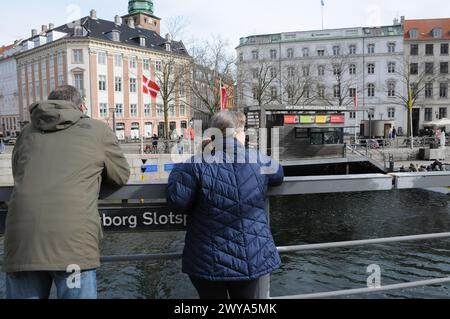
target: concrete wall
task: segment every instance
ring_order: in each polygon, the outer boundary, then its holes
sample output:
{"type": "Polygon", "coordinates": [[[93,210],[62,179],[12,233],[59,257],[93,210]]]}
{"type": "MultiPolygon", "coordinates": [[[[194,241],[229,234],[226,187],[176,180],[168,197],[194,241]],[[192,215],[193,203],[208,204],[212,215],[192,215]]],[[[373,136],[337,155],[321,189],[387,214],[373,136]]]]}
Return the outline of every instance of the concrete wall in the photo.
{"type": "MultiPolygon", "coordinates": [[[[126,155],[129,165],[130,163],[131,174],[129,183],[150,182],[168,179],[170,172],[165,172],[165,164],[172,164],[173,162],[170,155],[126,155]],[[146,165],[158,165],[158,172],[141,174],[142,159],[147,159],[146,165]],[[142,181],[142,174],[144,178],[142,181]]],[[[14,184],[12,175],[11,154],[2,154],[0,157],[0,186],[9,186],[14,184]]]]}

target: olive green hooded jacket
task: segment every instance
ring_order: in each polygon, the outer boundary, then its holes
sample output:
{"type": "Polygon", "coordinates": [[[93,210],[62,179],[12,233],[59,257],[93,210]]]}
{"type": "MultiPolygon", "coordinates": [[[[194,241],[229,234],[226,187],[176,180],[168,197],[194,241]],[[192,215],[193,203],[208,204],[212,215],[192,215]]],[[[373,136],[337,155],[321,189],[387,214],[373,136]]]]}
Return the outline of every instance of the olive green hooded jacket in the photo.
{"type": "Polygon", "coordinates": [[[15,185],[10,201],[6,223],[4,264],[3,271],[8,272],[41,271],[66,271],[69,265],[78,265],[83,271],[98,268],[100,264],[99,244],[103,235],[98,210],[98,199],[102,178],[111,183],[120,186],[126,184],[130,174],[129,166],[119,146],[116,136],[106,124],[87,117],[70,102],[62,101],[45,101],[31,105],[31,123],[24,128],[13,151],[12,163],[15,185]]]}

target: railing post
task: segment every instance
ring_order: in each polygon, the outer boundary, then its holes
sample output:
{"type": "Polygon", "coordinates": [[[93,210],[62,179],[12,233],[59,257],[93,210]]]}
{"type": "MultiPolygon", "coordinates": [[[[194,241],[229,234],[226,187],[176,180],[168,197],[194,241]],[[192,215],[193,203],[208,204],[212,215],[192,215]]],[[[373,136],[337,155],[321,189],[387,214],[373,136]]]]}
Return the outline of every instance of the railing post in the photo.
{"type": "MultiPolygon", "coordinates": [[[[270,280],[271,276],[272,275],[268,274],[259,279],[260,280],[259,299],[270,299],[270,280]]],[[[265,206],[266,206],[267,217],[269,228],[270,226],[270,201],[267,197],[265,206]]]]}

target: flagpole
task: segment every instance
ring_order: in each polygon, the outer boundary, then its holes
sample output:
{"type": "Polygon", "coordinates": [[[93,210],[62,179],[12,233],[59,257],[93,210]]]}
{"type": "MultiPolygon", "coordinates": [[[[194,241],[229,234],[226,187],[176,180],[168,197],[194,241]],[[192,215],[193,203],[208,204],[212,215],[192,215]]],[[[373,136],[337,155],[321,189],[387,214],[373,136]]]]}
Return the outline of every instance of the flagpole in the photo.
{"type": "Polygon", "coordinates": [[[324,5],[321,6],[322,16],[322,30],[324,30],[324,5]]]}

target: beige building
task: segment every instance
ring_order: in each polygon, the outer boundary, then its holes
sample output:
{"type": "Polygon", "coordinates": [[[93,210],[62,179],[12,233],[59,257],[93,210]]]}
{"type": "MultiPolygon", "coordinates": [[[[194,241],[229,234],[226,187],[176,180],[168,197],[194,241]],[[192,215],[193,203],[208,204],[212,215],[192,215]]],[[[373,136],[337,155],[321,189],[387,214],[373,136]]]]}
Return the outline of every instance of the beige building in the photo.
{"type": "MultiPolygon", "coordinates": [[[[164,65],[171,63],[178,67],[187,67],[192,62],[182,42],[173,41],[168,37],[164,38],[159,35],[160,19],[153,15],[153,3],[149,1],[129,1],[129,14],[123,17],[116,16],[113,21],[98,19],[94,9],[88,17],[56,28],[52,25],[42,27],[41,32],[32,31],[32,37],[22,42],[23,52],[16,56],[17,62],[20,114],[21,122],[29,122],[29,105],[45,98],[56,87],[63,84],[69,84],[78,88],[84,95],[89,114],[93,118],[104,121],[114,128],[120,140],[138,139],[142,137],[148,138],[155,134],[162,135],[164,128],[164,108],[161,93],[155,98],[143,93],[143,76],[153,81],[162,87],[165,83],[160,83],[164,65]]],[[[187,83],[178,80],[168,109],[170,131],[176,129],[179,134],[187,127],[190,120],[190,98],[187,83]]]]}

